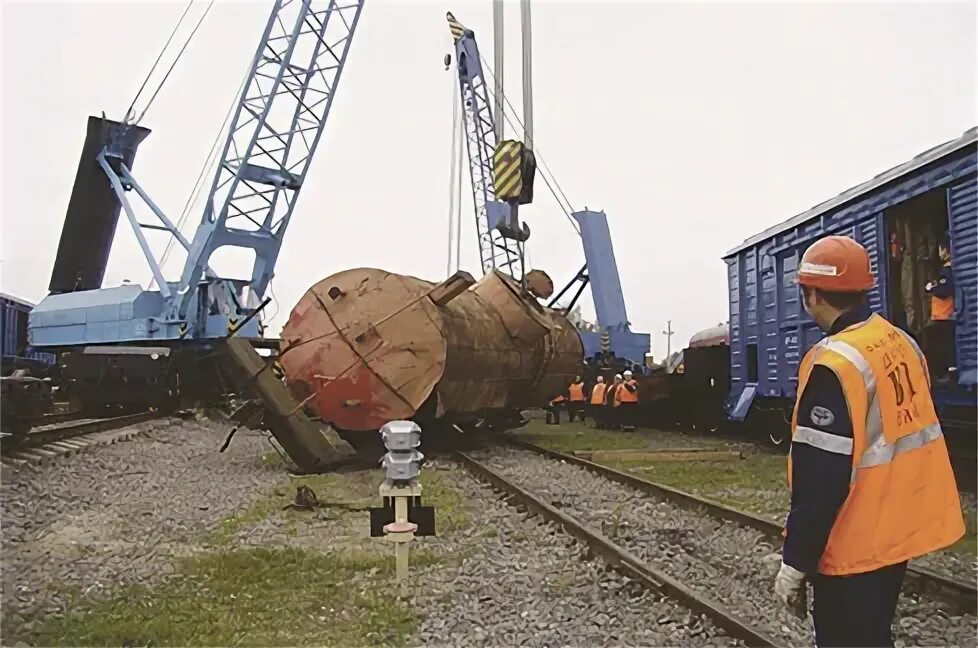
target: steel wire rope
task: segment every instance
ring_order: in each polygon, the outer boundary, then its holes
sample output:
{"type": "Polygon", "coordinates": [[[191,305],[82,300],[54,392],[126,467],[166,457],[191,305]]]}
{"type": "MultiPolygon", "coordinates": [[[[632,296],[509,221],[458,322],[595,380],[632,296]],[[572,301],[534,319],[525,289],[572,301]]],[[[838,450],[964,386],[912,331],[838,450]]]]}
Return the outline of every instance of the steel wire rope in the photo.
{"type": "MultiPolygon", "coordinates": [[[[580,230],[569,214],[573,211],[573,207],[549,166],[546,162],[537,144],[534,141],[533,148],[534,155],[540,162],[541,171],[545,171],[549,175],[557,189],[556,192],[544,172],[540,174],[550,192],[577,234],[580,235],[580,230]],[[557,194],[557,190],[563,198],[563,204],[557,194]]],[[[513,118],[525,135],[525,127],[504,91],[502,97],[505,103],[509,108],[513,118]]],[[[483,65],[491,80],[495,81],[495,77],[492,68],[484,57],[480,54],[483,65]]],[[[503,117],[513,130],[518,130],[504,109],[503,117]]],[[[486,91],[490,98],[494,98],[495,94],[487,85],[486,91]]]]}
{"type": "MultiPolygon", "coordinates": [[[[461,180],[456,177],[457,162],[456,156],[459,115],[459,94],[456,90],[453,74],[451,80],[450,87],[452,94],[452,121],[450,167],[449,188],[447,256],[446,261],[446,277],[451,276],[452,272],[452,261],[454,245],[454,238],[456,225],[455,220],[455,188],[456,182],[461,180]]],[[[456,257],[456,268],[459,262],[456,257]]]]}
{"type": "Polygon", "coordinates": [[[461,109],[460,105],[459,120],[456,128],[457,138],[456,161],[456,175],[457,179],[456,188],[456,211],[455,220],[456,224],[455,237],[455,248],[456,270],[460,269],[461,236],[462,222],[462,207],[463,161],[464,157],[463,148],[463,130],[461,109]]]}
{"type": "Polygon", "coordinates": [[[160,61],[165,53],[178,30],[193,4],[194,0],[190,0],[184,10],[177,23],[173,29],[148,73],[144,79],[127,110],[124,116],[124,123],[129,123],[132,117],[134,116],[133,111],[135,105],[160,61]]]}
{"type": "Polygon", "coordinates": [[[177,55],[145,107],[134,123],[138,125],[149,109],[162,88],[197,32],[209,12],[214,4],[215,0],[210,0],[206,8],[194,28],[177,55]]]}
{"type": "MultiPolygon", "coordinates": [[[[249,61],[240,85],[229,106],[222,124],[212,144],[211,148],[201,168],[200,172],[183,208],[175,227],[179,231],[185,222],[190,213],[191,208],[196,201],[203,186],[203,181],[213,168],[216,162],[216,154],[218,150],[218,145],[221,141],[229,122],[250,77],[251,61],[249,61]]],[[[175,236],[171,236],[168,241],[159,265],[162,270],[176,240],[175,236]]],[[[150,278],[149,287],[153,285],[155,278],[150,278]]]]}

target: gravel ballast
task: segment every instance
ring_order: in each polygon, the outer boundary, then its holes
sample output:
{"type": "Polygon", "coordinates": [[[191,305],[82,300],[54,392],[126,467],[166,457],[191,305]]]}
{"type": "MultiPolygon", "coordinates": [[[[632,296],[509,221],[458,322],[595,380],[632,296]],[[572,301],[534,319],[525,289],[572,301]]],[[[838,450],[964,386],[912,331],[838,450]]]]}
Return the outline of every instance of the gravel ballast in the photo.
{"type": "Polygon", "coordinates": [[[530,517],[503,501],[501,496],[454,465],[451,477],[454,487],[467,495],[474,523],[471,527],[445,537],[427,539],[420,544],[444,555],[466,556],[457,569],[433,568],[418,576],[426,584],[415,602],[424,613],[417,645],[434,646],[595,646],[600,645],[671,646],[737,645],[708,619],[644,589],[605,567],[601,562],[585,558],[582,546],[551,524],[538,517],[530,517]]]}
{"type": "MultiPolygon", "coordinates": [[[[773,578],[780,562],[775,549],[765,542],[759,531],[698,515],[601,477],[582,468],[525,451],[506,448],[480,452],[474,455],[498,472],[591,527],[602,531],[623,547],[696,590],[719,599],[737,615],[792,645],[809,645],[812,641],[811,622],[795,619],[777,605],[772,594],[773,578]]],[[[940,604],[905,592],[901,599],[893,635],[899,645],[976,645],[974,615],[948,616],[940,604]]]]}
{"type": "Polygon", "coordinates": [[[48,465],[17,470],[2,483],[3,630],[30,629],[38,617],[63,613],[71,591],[95,598],[124,583],[160,581],[172,571],[172,556],[191,550],[185,543],[251,502],[258,492],[286,478],[281,468],[264,465],[260,456],[271,448],[260,433],[239,430],[225,453],[217,452],[231,428],[219,423],[165,419],[139,424],[142,433],[131,440],[60,458],[48,465]]]}

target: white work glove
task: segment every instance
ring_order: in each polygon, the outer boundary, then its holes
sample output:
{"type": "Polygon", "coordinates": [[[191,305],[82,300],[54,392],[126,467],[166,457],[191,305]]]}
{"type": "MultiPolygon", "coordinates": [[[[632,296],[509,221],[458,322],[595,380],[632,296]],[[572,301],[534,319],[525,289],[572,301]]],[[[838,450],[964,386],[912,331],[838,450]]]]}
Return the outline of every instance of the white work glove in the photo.
{"type": "Polygon", "coordinates": [[[776,596],[789,612],[802,619],[807,617],[807,589],[805,585],[805,574],[782,562],[780,569],[775,579],[774,590],[776,596]]]}

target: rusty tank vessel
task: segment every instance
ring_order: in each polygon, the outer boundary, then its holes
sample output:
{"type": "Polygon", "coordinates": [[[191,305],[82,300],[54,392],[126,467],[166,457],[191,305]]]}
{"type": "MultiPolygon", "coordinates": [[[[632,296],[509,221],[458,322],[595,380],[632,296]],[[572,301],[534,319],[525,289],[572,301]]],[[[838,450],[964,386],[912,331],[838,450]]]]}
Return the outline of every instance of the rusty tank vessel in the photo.
{"type": "MultiPolygon", "coordinates": [[[[545,308],[510,278],[494,270],[478,282],[462,271],[440,284],[377,269],[361,268],[340,272],[318,282],[299,300],[282,332],[281,364],[291,391],[325,421],[344,432],[371,431],[394,419],[411,419],[427,422],[463,423],[504,417],[525,408],[546,405],[556,394],[564,392],[574,376],[582,371],[583,345],[575,328],[560,312],[545,308]]],[[[552,284],[543,272],[535,271],[529,282],[539,292],[552,291],[552,284]]]]}

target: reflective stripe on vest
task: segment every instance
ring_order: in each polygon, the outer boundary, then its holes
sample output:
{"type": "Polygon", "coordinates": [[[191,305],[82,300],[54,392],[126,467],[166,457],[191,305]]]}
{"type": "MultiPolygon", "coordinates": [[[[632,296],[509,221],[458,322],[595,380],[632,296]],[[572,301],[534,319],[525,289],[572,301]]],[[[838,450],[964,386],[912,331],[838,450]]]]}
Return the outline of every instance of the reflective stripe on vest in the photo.
{"type": "Polygon", "coordinates": [[[584,393],[584,383],[583,382],[579,383],[574,383],[570,385],[569,392],[569,397],[572,402],[582,402],[585,400],[584,393]]]}
{"type": "Polygon", "coordinates": [[[853,452],[853,439],[839,436],[815,429],[803,426],[799,426],[795,429],[792,441],[806,444],[832,453],[851,456],[853,452]]]}
{"type": "MultiPolygon", "coordinates": [[[[863,573],[920,556],[952,544],[965,533],[959,498],[942,432],[930,394],[926,364],[918,345],[904,332],[875,315],[868,320],[821,341],[810,350],[799,367],[798,402],[816,363],[835,371],[844,390],[854,428],[851,440],[797,424],[797,401],[792,420],[792,440],[838,454],[853,455],[849,494],[837,515],[818,567],[821,574],[833,575],[863,573]]],[[[789,454],[789,486],[792,478],[789,454]]]]}

